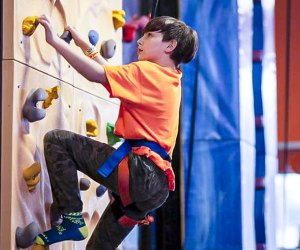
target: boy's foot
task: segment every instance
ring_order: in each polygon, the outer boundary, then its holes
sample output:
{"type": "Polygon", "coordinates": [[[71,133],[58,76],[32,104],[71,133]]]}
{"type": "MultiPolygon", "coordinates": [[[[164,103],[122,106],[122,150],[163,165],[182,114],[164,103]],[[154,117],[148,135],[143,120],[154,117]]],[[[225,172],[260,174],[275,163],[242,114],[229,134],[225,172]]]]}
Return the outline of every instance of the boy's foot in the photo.
{"type": "Polygon", "coordinates": [[[78,241],[83,240],[87,237],[88,233],[88,231],[81,212],[65,214],[63,214],[63,221],[60,225],[56,226],[49,230],[45,232],[38,235],[35,241],[36,244],[43,245],[50,245],[54,243],[63,241],[68,240],[78,241]]]}

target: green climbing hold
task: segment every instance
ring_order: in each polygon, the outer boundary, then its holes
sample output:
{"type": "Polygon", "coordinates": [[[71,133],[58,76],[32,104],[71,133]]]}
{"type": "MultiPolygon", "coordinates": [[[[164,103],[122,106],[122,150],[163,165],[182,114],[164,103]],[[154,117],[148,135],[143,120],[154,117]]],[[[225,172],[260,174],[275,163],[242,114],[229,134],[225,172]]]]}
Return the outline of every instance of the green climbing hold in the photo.
{"type": "Polygon", "coordinates": [[[121,141],[121,138],[120,138],[114,134],[114,126],[115,128],[114,124],[108,122],[106,126],[106,133],[108,140],[108,144],[112,146],[112,145],[116,144],[116,143],[121,141]]]}

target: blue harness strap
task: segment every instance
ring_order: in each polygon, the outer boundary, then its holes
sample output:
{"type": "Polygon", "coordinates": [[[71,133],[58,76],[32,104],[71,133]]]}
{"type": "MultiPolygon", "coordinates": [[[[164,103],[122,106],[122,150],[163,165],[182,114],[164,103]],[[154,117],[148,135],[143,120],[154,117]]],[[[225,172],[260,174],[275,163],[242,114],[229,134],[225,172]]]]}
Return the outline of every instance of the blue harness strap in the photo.
{"type": "Polygon", "coordinates": [[[168,154],[158,143],[150,141],[144,140],[125,140],[119,147],[119,148],[115,150],[109,158],[99,167],[97,171],[102,177],[107,178],[124,158],[128,155],[131,150],[132,147],[138,147],[145,146],[149,148],[153,151],[160,155],[163,159],[168,161],[171,162],[171,158],[168,154]]]}

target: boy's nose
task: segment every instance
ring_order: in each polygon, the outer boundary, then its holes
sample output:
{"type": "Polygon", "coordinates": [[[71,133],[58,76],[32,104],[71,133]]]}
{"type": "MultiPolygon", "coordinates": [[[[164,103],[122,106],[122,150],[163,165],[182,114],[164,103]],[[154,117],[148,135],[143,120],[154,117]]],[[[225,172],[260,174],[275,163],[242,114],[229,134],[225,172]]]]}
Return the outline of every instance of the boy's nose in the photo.
{"type": "Polygon", "coordinates": [[[138,39],[137,42],[138,45],[142,45],[142,37],[138,39]]]}

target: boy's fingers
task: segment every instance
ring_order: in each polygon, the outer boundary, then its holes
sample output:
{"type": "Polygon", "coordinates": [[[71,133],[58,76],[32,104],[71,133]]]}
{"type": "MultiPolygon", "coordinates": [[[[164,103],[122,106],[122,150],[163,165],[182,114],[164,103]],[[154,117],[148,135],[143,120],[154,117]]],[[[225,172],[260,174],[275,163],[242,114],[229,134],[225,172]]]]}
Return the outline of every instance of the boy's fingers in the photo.
{"type": "Polygon", "coordinates": [[[44,14],[40,16],[38,20],[40,23],[45,24],[47,23],[49,26],[51,22],[47,15],[44,14]]]}
{"type": "Polygon", "coordinates": [[[40,16],[38,19],[38,22],[44,26],[46,22],[46,21],[44,16],[40,16]]]}
{"type": "Polygon", "coordinates": [[[71,32],[75,31],[77,30],[73,27],[69,25],[66,27],[66,31],[67,30],[71,32]]]}
{"type": "Polygon", "coordinates": [[[47,18],[44,14],[40,16],[39,19],[39,20],[43,20],[47,19],[47,18]]]}

